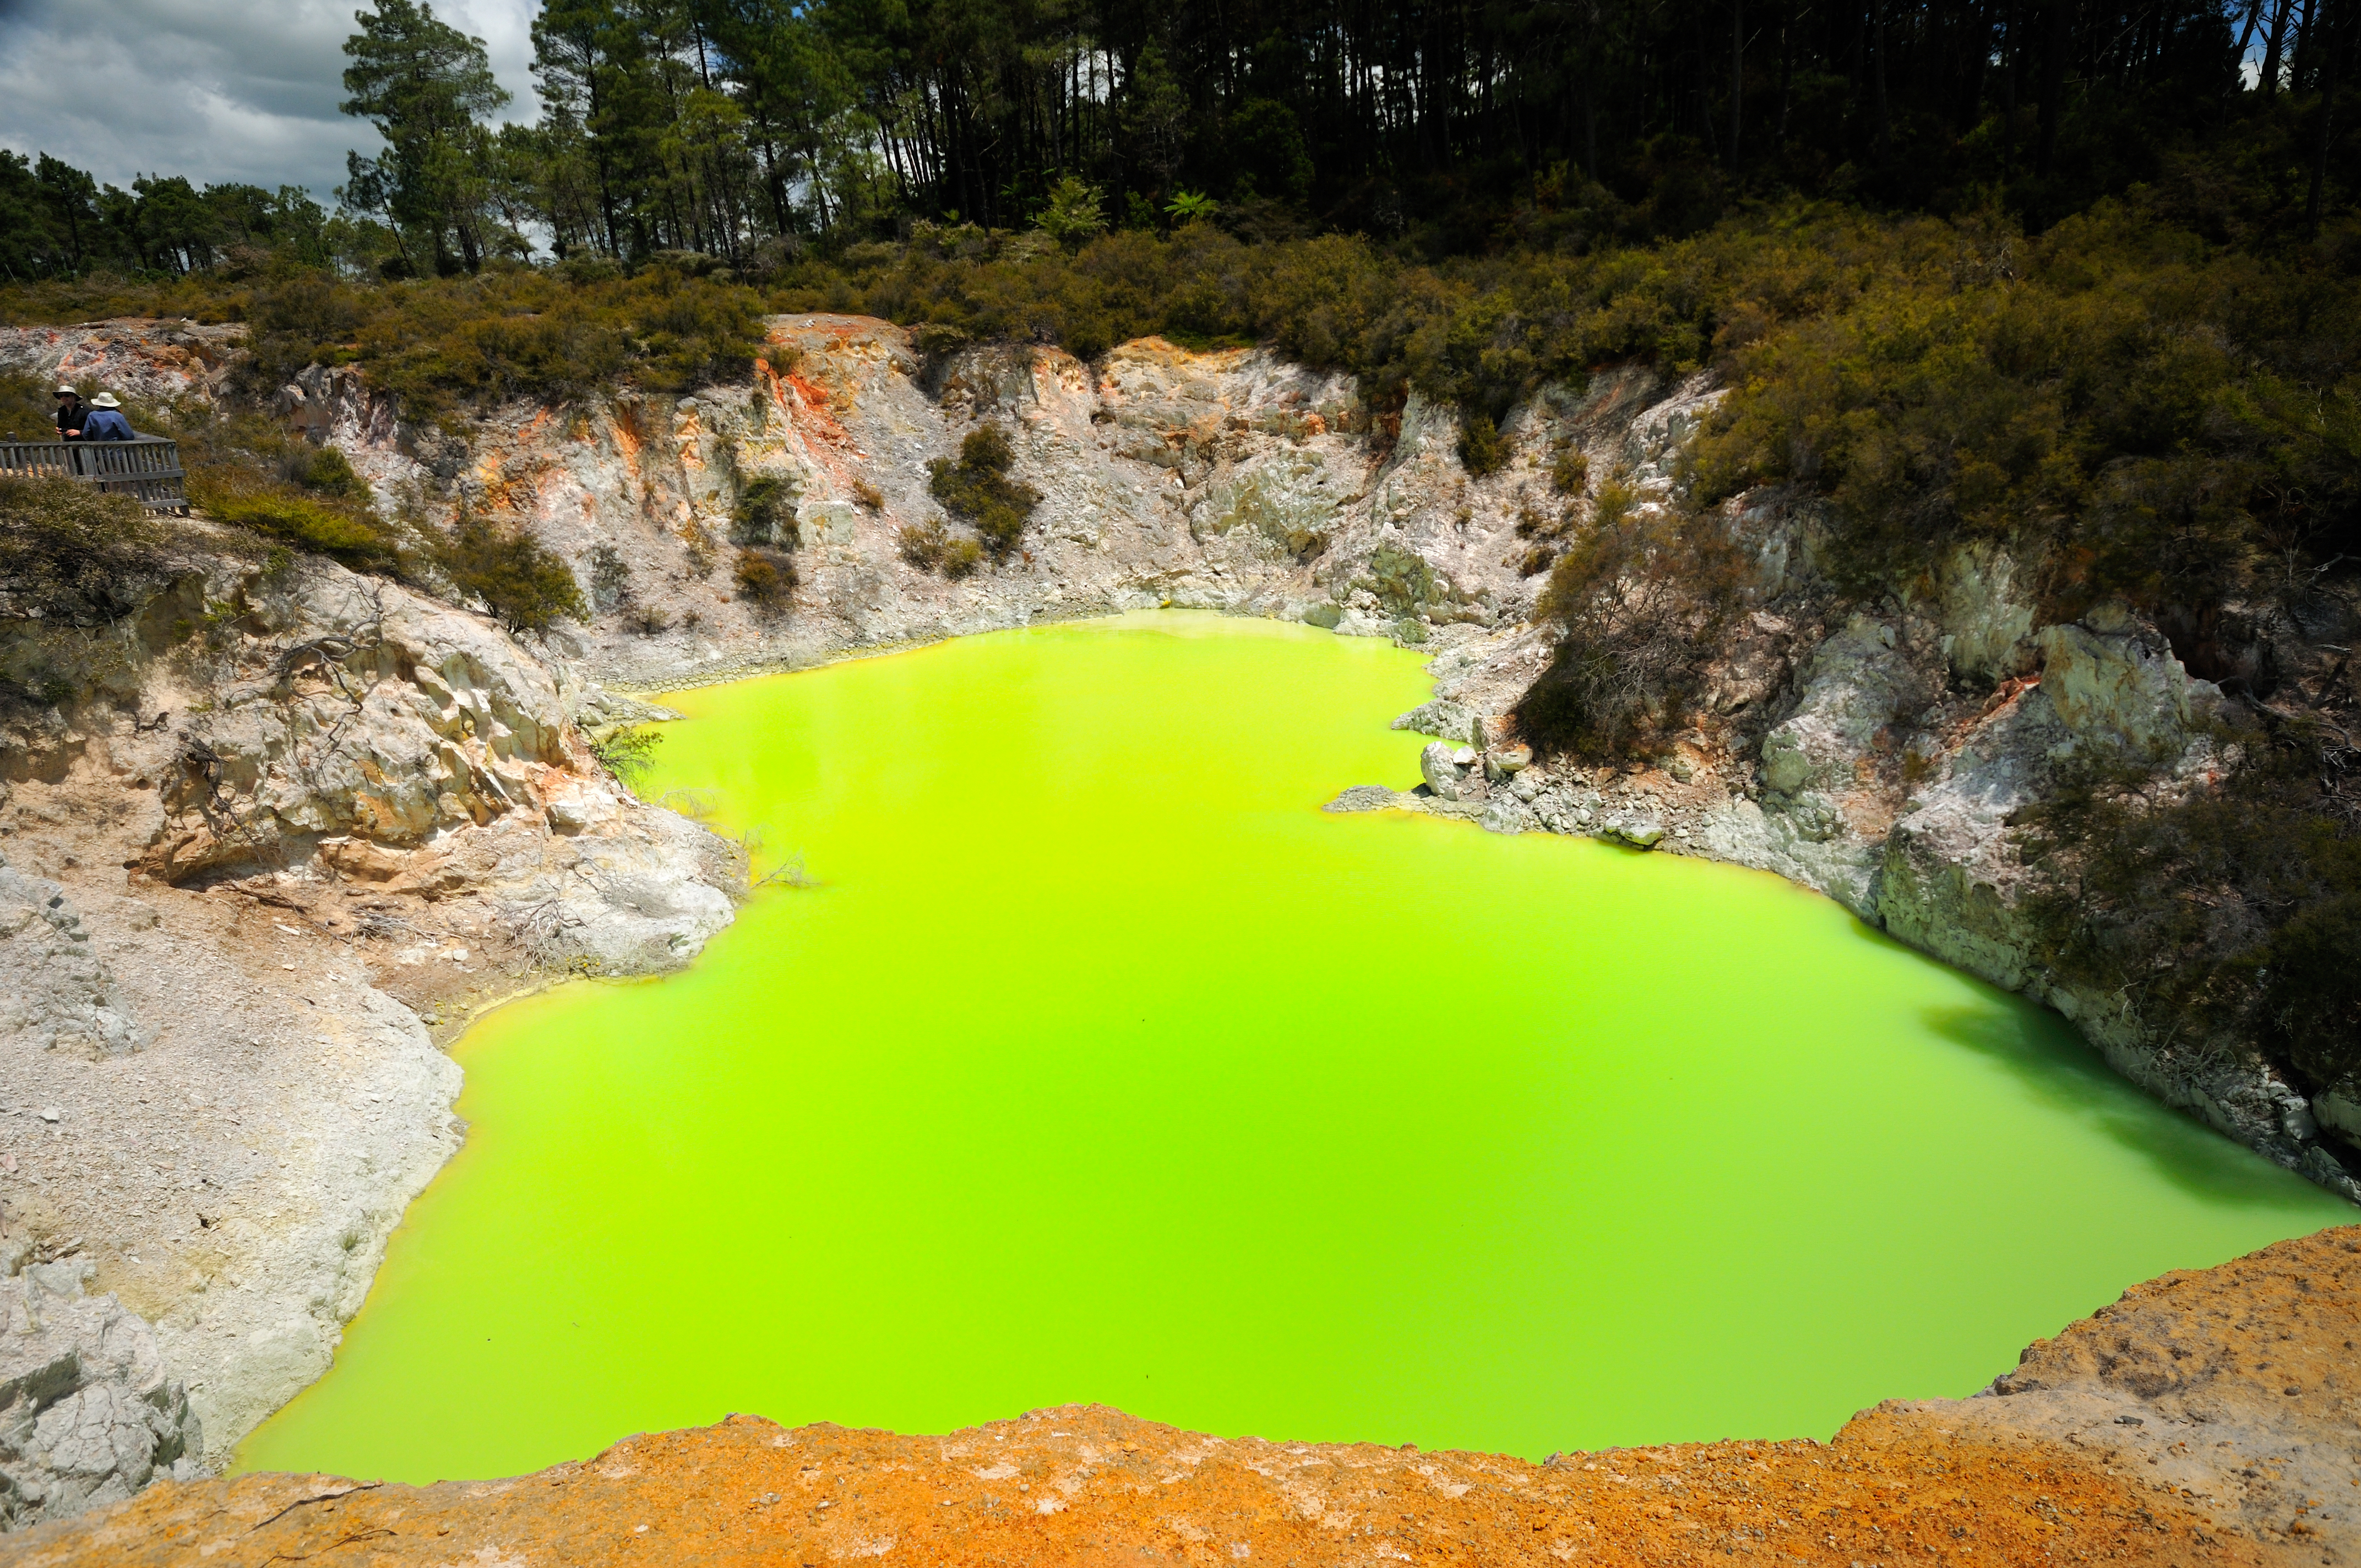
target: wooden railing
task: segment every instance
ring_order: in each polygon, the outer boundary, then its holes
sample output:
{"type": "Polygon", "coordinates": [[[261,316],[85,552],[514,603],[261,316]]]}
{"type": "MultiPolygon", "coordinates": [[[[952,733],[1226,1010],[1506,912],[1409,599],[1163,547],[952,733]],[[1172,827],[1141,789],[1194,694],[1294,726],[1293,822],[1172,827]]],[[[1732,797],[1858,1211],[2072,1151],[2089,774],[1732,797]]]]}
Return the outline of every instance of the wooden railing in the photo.
{"type": "Polygon", "coordinates": [[[137,435],[129,441],[65,443],[0,441],[0,474],[77,478],[93,484],[102,491],[131,495],[148,510],[187,510],[185,477],[174,440],[137,435]]]}

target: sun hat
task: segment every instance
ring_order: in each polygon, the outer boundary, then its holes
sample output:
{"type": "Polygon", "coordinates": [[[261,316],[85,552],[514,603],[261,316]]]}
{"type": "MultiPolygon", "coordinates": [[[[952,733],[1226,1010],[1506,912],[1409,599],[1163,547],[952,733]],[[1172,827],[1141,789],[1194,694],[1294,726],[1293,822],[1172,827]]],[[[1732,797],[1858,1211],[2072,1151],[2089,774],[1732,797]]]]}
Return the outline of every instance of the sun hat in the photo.
{"type": "Polygon", "coordinates": [[[57,394],[60,395],[78,394],[78,389],[69,383],[60,382],[56,389],[57,394]]]}
{"type": "Polygon", "coordinates": [[[101,391],[90,400],[93,408],[116,409],[120,407],[118,400],[111,393],[101,391]]]}

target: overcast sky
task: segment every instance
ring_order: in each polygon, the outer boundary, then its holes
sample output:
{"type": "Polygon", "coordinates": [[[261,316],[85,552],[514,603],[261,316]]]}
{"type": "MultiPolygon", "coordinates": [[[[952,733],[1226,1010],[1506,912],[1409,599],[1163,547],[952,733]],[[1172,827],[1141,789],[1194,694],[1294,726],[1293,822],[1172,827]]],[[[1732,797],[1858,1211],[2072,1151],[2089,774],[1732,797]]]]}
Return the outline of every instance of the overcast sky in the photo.
{"type": "MultiPolygon", "coordinates": [[[[0,145],[27,155],[45,150],[121,187],[139,174],[183,174],[198,184],[225,181],[304,185],[324,201],[343,179],[346,148],[376,149],[377,137],[364,125],[338,115],[344,43],[365,0],[0,0],[0,145]]],[[[495,73],[516,98],[507,113],[517,119],[533,116],[529,28],[538,0],[431,0],[437,16],[485,40],[495,73]]]]}

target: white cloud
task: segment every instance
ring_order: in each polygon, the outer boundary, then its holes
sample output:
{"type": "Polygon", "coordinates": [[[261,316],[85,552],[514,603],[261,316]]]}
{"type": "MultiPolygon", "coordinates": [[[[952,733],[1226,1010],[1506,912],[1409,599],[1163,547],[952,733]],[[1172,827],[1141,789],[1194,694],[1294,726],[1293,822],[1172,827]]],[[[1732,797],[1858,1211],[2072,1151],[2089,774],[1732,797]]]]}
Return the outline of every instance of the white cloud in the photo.
{"type": "MultiPolygon", "coordinates": [[[[0,0],[0,145],[28,155],[44,150],[126,188],[136,174],[182,174],[200,184],[235,181],[306,186],[323,199],[343,177],[346,148],[375,149],[374,131],[337,113],[345,59],[340,49],[363,0],[87,0],[77,5],[0,0]]],[[[510,117],[533,116],[530,29],[536,0],[434,0],[438,16],[485,40],[496,75],[516,98],[510,117]]]]}

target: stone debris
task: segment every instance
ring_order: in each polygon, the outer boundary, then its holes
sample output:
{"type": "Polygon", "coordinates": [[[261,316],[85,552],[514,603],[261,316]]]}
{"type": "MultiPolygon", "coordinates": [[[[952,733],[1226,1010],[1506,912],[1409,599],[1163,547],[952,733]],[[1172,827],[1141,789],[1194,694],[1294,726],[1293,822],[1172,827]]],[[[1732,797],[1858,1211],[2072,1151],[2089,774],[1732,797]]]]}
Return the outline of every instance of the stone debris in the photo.
{"type": "MultiPolygon", "coordinates": [[[[93,947],[82,916],[58,883],[21,872],[0,852],[0,1035],[15,1038],[26,1048],[61,1052],[88,1060],[137,1050],[145,1039],[108,966],[93,947]]],[[[47,1110],[43,1119],[56,1121],[57,1112],[47,1110]]]]}
{"type": "Polygon", "coordinates": [[[1459,800],[1463,775],[1452,747],[1443,741],[1433,741],[1422,750],[1420,758],[1420,771],[1427,790],[1437,798],[1448,801],[1459,800]]]}

